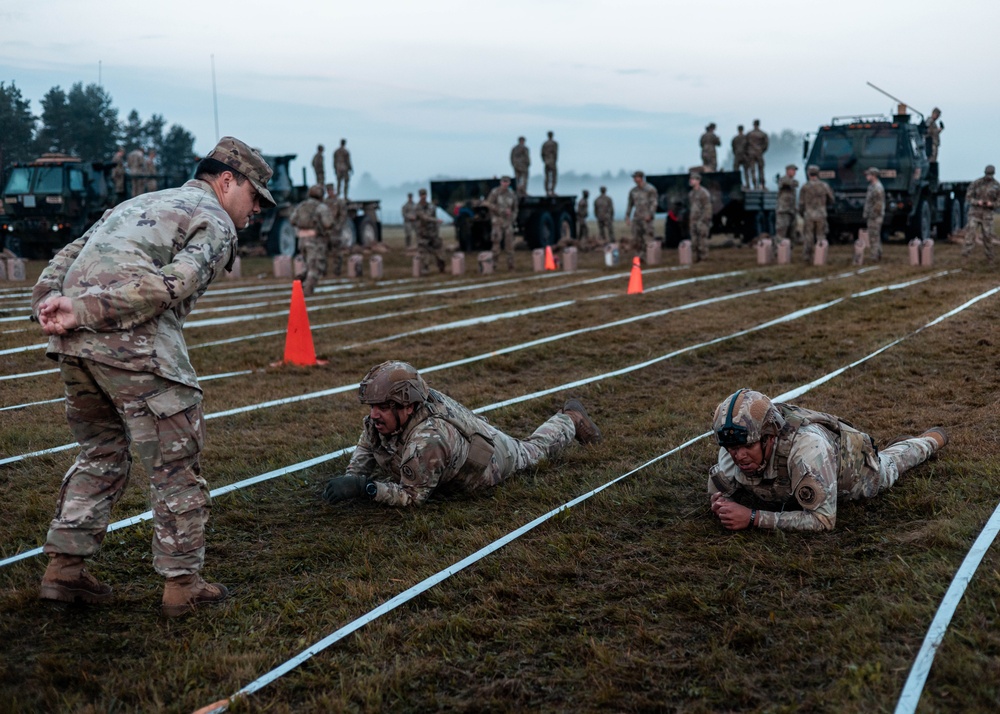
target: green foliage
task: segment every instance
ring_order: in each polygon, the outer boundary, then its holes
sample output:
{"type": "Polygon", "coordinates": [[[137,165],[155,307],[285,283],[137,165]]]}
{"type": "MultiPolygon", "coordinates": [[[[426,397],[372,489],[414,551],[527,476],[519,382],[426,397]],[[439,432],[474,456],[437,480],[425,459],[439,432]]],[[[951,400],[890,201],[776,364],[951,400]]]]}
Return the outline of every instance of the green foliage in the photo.
{"type": "Polygon", "coordinates": [[[13,82],[9,86],[0,81],[0,177],[2,177],[6,168],[11,162],[27,160],[32,158],[33,149],[32,142],[36,118],[31,114],[29,101],[23,99],[21,92],[13,82]]]}
{"type": "Polygon", "coordinates": [[[37,140],[39,152],[56,151],[81,157],[84,161],[103,161],[108,159],[116,149],[119,130],[117,109],[113,107],[111,98],[100,85],[92,84],[84,87],[82,83],[75,83],[67,94],[57,86],[51,89],[42,100],[41,126],[37,140]]]}
{"type": "Polygon", "coordinates": [[[171,126],[161,143],[159,152],[161,172],[165,174],[168,187],[179,185],[188,179],[194,169],[194,145],[195,137],[181,126],[176,124],[171,126]]]}

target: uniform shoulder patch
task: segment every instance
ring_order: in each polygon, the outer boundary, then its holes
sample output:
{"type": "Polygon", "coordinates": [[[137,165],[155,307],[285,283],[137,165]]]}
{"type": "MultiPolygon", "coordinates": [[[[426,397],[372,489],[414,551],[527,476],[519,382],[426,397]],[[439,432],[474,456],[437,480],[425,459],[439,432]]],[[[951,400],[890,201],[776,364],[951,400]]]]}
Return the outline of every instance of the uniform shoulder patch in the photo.
{"type": "Polygon", "coordinates": [[[812,509],[820,503],[824,496],[824,491],[818,480],[810,476],[802,479],[797,486],[795,492],[796,499],[803,508],[808,509],[812,509]]]}

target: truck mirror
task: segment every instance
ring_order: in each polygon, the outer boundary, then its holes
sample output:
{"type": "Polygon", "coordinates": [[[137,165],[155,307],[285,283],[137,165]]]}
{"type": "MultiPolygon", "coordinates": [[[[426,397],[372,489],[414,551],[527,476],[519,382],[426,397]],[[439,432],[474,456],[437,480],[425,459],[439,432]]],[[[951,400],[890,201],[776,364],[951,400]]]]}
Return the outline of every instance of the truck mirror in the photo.
{"type": "Polygon", "coordinates": [[[809,150],[809,140],[804,138],[803,145],[803,161],[807,161],[809,150]]]}

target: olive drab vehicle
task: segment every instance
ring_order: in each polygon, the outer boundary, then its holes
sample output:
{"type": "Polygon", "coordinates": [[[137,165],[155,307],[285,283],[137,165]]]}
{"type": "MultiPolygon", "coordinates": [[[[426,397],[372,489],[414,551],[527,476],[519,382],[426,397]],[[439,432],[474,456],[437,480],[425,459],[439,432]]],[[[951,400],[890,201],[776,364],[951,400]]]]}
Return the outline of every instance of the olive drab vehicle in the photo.
{"type": "Polygon", "coordinates": [[[928,161],[925,123],[912,121],[907,105],[900,103],[892,117],[882,115],[835,117],[830,124],[819,127],[811,146],[808,139],[804,142],[803,156],[808,164],[819,167],[819,179],[830,185],[836,200],[828,216],[831,240],[839,234],[857,235],[857,230],[866,226],[862,216],[868,184],[864,172],[870,167],[878,168],[886,196],[884,229],[889,237],[898,232],[910,238],[928,239],[933,236],[942,241],[965,225],[965,194],[970,182],[941,182],[938,173],[938,162],[928,161]]]}

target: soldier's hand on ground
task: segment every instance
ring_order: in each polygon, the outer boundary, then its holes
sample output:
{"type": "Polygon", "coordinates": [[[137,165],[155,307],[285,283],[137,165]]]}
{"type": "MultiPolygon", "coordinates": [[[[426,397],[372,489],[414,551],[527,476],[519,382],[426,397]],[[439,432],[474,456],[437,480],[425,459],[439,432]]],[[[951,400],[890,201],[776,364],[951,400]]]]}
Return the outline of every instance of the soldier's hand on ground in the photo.
{"type": "Polygon", "coordinates": [[[750,524],[750,519],[751,509],[736,503],[725,497],[720,493],[716,493],[712,495],[712,501],[711,505],[713,513],[717,515],[724,526],[730,530],[738,530],[748,528],[750,524]]]}
{"type": "Polygon", "coordinates": [[[343,475],[345,476],[334,477],[329,480],[326,485],[323,492],[323,498],[330,503],[335,503],[343,501],[362,497],[365,493],[366,478],[359,475],[343,475]]]}

